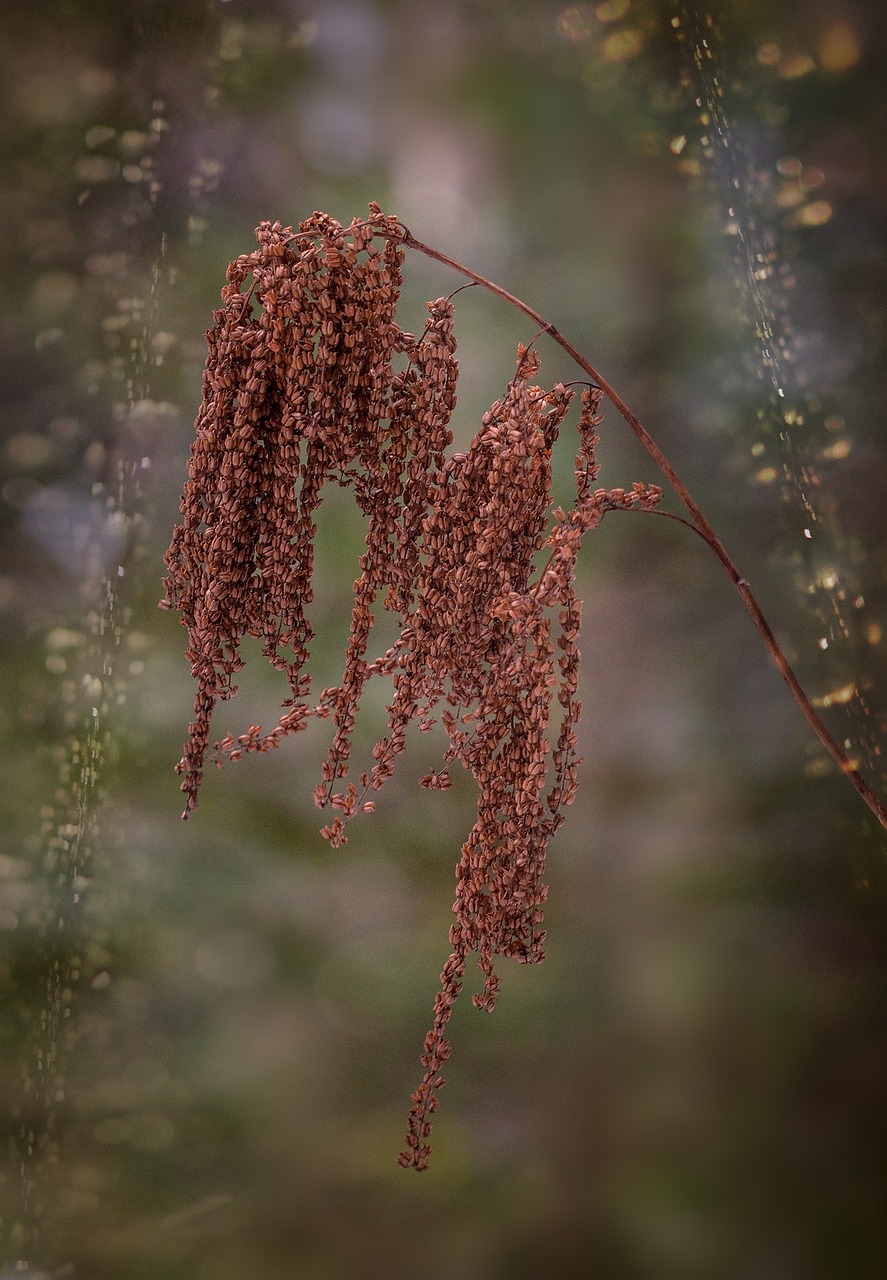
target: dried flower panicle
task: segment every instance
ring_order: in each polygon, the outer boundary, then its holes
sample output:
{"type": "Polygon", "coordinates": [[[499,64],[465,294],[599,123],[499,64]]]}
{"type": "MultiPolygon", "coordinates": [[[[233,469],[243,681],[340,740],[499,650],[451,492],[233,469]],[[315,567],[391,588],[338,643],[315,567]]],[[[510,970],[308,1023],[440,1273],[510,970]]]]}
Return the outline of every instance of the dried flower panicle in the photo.
{"type": "Polygon", "coordinates": [[[399,224],[372,205],[369,219],[345,227],[317,212],[295,233],[277,223],[259,225],[259,249],[232,264],[212,331],[181,522],[169,547],[165,606],[178,608],[189,634],[188,655],[197,684],[194,717],[181,763],[187,815],[197,802],[215,703],[234,694],[243,636],[260,637],[268,659],[288,676],[290,691],[278,726],[266,733],[258,726],[216,744],[217,758],[267,750],[315,716],[333,718],[333,739],[314,794],[317,805],[337,812],[322,832],[334,847],[344,842],[347,825],[392,775],[412,721],[429,730],[439,717],[448,738],[442,768],[421,780],[429,789],[447,790],[456,761],[471,773],[478,787],[477,817],[459,857],[451,944],[422,1057],[425,1074],[413,1098],[402,1164],[423,1170],[429,1158],[428,1137],[450,1048],[445,1032],[473,953],[484,978],[475,1006],[491,1011],[497,998],[496,956],[533,964],[543,958],[544,855],[576,790],[580,603],[575,592],[575,567],[582,540],[609,509],[656,506],[662,490],[636,483],[629,491],[594,488],[601,391],[593,386],[582,391],[574,505],[551,511],[551,453],[575,393],[560,383],[547,392],[534,384],[540,357],[522,346],[507,393],[488,410],[467,452],[448,455],[457,374],[452,301],[438,298],[418,339],[400,329],[395,319],[403,254],[399,224]],[[308,670],[315,513],[328,480],[351,487],[368,522],[341,681],[312,704],[308,670]],[[387,729],[374,748],[372,766],[347,785],[353,732],[364,686],[378,674],[393,681],[387,729]],[[376,602],[399,618],[400,635],[389,651],[370,662],[366,657],[376,602]],[[555,698],[559,721],[553,750],[549,738],[555,698]]]}
{"type": "MultiPolygon", "coordinates": [[[[401,603],[408,590],[416,527],[425,513],[429,472],[442,466],[456,379],[451,303],[433,305],[427,330],[419,342],[395,323],[403,253],[394,236],[394,221],[371,208],[371,218],[345,229],[327,214],[315,213],[295,233],[279,224],[262,223],[257,230],[259,249],[232,262],[208,343],[202,400],[181,509],[183,518],[168,550],[165,606],[178,609],[189,634],[188,656],[197,685],[193,720],[181,763],[187,815],[197,803],[215,704],[236,694],[235,675],[244,666],[238,648],[244,635],[263,639],[263,654],[289,677],[290,695],[278,727],[264,735],[253,725],[248,733],[219,745],[229,756],[276,746],[283,735],[304,728],[310,714],[334,714],[338,731],[350,728],[368,629],[368,607],[381,585],[391,585],[401,603]],[[313,634],[305,611],[312,598],[314,518],[326,481],[352,486],[370,525],[355,604],[344,685],[311,707],[306,666],[313,634]],[[406,370],[395,373],[392,362],[398,352],[409,358],[406,370]],[[372,241],[381,231],[386,234],[381,250],[372,241]]],[[[333,777],[344,773],[348,747],[340,731],[327,767],[333,777]]]]}
{"type": "Polygon", "coordinates": [[[590,489],[597,472],[594,450],[600,393],[596,387],[583,392],[575,507],[554,512],[554,528],[544,537],[550,502],[550,452],[573,395],[560,385],[545,394],[526,382],[538,369],[538,358],[520,350],[517,373],[504,400],[491,407],[466,457],[450,466],[448,493],[427,525],[427,580],[417,615],[422,625],[412,666],[437,674],[431,692],[458,706],[463,714],[442,717],[450,738],[446,761],[459,760],[473,775],[479,790],[477,819],[460,853],[450,955],[443,969],[434,1020],[423,1050],[424,1077],[414,1095],[402,1165],[425,1169],[430,1149],[427,1140],[450,1047],[445,1032],[472,952],[485,978],[482,994],[472,997],[478,1009],[493,1010],[499,985],[493,966],[496,955],[534,964],[543,958],[542,910],[548,892],[542,881],[547,846],[576,790],[576,727],[582,707],[577,696],[581,605],[575,593],[575,566],[583,535],[598,524],[607,510],[635,506],[651,509],[662,495],[658,487],[637,485],[631,491],[590,489]],[[554,692],[562,710],[557,744],[551,753],[548,736],[554,692]],[[546,545],[551,551],[540,573],[533,575],[535,554],[546,545]]]}

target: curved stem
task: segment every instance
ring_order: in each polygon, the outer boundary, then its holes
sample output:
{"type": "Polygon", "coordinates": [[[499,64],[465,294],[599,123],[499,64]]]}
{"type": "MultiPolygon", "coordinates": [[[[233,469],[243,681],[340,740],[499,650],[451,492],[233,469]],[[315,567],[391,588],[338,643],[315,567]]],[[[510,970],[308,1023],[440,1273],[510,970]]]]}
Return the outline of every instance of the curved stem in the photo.
{"type": "Polygon", "coordinates": [[[691,517],[690,525],[707,543],[728,575],[793,697],[822,745],[851,783],[883,827],[887,831],[887,809],[846,753],[832,736],[805,693],[745,579],[682,480],[641,422],[611,385],[560,332],[556,327],[523,301],[500,286],[445,254],[419,241],[401,223],[399,243],[456,270],[526,315],[540,326],[600,388],[618,411],[659,469],[691,517]]]}
{"type": "Polygon", "coordinates": [[[628,514],[641,514],[665,518],[682,525],[700,537],[707,545],[712,546],[705,534],[694,524],[683,517],[656,508],[650,509],[644,509],[632,507],[624,508],[613,508],[614,513],[622,512],[628,514]]]}

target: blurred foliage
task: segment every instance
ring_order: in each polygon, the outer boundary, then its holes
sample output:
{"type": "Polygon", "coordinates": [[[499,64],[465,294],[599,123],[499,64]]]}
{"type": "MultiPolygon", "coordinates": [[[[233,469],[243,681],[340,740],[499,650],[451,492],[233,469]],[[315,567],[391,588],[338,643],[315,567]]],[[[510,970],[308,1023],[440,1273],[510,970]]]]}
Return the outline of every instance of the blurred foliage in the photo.
{"type": "MultiPolygon", "coordinates": [[[[440,797],[417,788],[435,744],[423,741],[345,851],[327,850],[310,799],[324,728],[209,779],[197,815],[183,827],[174,772],[192,700],[181,630],[155,606],[189,448],[207,327],[228,260],[248,248],[260,217],[297,221],[318,206],[345,220],[376,198],[422,237],[495,277],[547,315],[604,369],[673,459],[754,585],[825,712],[884,786],[885,460],[885,9],[873,0],[736,4],[708,19],[695,3],[371,0],[50,0],[38,7],[5,0],[0,202],[8,300],[0,319],[3,416],[0,590],[4,752],[0,913],[3,1274],[122,1280],[319,1280],[353,1276],[599,1276],[603,1280],[881,1278],[886,1268],[883,1080],[887,1066],[883,841],[847,784],[823,760],[703,545],[667,521],[608,518],[584,563],[586,719],[580,796],[551,852],[547,963],[503,970],[503,995],[492,1019],[460,1006],[430,1172],[417,1180],[394,1165],[448,930],[453,866],[473,810],[466,782],[440,797]],[[781,336],[789,403],[804,423],[779,421],[756,327],[754,271],[781,336]],[[732,152],[709,143],[696,39],[710,42],[732,152]],[[743,250],[754,240],[775,256],[760,265],[743,250]],[[735,203],[749,236],[728,235],[735,203]]],[[[457,300],[462,372],[457,434],[463,441],[509,375],[524,323],[472,289],[457,300]]],[[[317,679],[334,680],[362,533],[336,494],[321,518],[317,679]]],[[[610,412],[602,450],[607,485],[657,477],[610,412]]],[[[218,733],[272,718],[281,690],[256,664],[218,733]]],[[[402,323],[455,285],[447,272],[410,262],[402,323]]],[[[559,352],[543,349],[543,378],[572,378],[559,352]]]]}

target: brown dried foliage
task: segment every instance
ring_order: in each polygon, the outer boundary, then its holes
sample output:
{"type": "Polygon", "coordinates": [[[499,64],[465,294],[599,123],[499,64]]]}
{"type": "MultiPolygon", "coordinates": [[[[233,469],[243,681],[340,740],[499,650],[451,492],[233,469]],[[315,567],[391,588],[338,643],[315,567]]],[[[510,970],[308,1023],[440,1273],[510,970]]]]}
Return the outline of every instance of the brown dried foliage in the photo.
{"type": "Polygon", "coordinates": [[[600,390],[591,386],[581,393],[575,501],[569,510],[551,509],[551,452],[575,393],[560,383],[547,392],[533,384],[540,358],[521,346],[514,378],[486,415],[466,454],[447,454],[457,375],[452,301],[438,298],[418,340],[395,322],[403,254],[399,224],[372,205],[369,218],[346,227],[317,212],[294,233],[278,223],[258,226],[259,249],[231,263],[209,340],[203,394],[179,524],[168,552],[165,607],[177,608],[189,636],[188,656],[197,686],[194,715],[180,764],[187,817],[198,799],[215,703],[234,695],[243,636],[262,638],[264,654],[290,681],[280,722],[267,733],[257,726],[215,744],[216,760],[272,748],[314,716],[333,719],[333,739],[314,794],[317,805],[338,811],[322,833],[335,848],[344,842],[347,823],[391,777],[413,720],[425,731],[439,718],[449,740],[441,769],[421,779],[423,787],[446,790],[456,761],[470,771],[478,787],[477,818],[460,854],[449,955],[421,1059],[426,1072],[413,1097],[402,1165],[426,1168],[431,1120],[450,1047],[445,1031],[473,952],[485,981],[474,1005],[492,1011],[498,991],[497,955],[532,964],[543,959],[544,860],[548,844],[576,790],[580,605],[575,592],[575,565],[583,537],[611,509],[656,506],[662,490],[636,483],[629,491],[594,488],[600,390]],[[315,515],[328,480],[350,487],[368,523],[341,682],[312,701],[308,671],[315,515]],[[353,731],[365,683],[378,674],[393,680],[386,735],[374,746],[372,766],[347,786],[353,731]],[[369,662],[366,657],[375,604],[399,619],[400,635],[389,651],[369,662]],[[555,697],[559,706],[556,744],[548,737],[555,697]]]}

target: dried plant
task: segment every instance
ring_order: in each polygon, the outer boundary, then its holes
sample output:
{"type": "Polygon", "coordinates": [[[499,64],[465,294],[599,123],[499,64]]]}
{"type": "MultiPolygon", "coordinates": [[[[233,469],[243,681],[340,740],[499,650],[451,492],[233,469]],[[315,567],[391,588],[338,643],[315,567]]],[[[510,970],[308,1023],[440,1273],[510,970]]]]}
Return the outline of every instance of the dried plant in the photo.
{"type": "Polygon", "coordinates": [[[333,738],[313,798],[336,813],[321,832],[337,848],[354,814],[374,809],[372,795],[391,777],[412,721],[428,731],[439,719],[449,742],[440,769],[421,779],[425,788],[447,789],[455,762],[470,772],[478,787],[477,818],[461,850],[448,957],[422,1057],[425,1074],[413,1097],[402,1165],[427,1167],[431,1121],[450,1048],[445,1032],[472,954],[485,981],[474,1005],[491,1011],[499,988],[493,962],[501,955],[529,963],[542,960],[545,850],[576,790],[580,605],[573,580],[582,539],[610,510],[656,509],[662,489],[636,482],[629,490],[594,488],[601,399],[606,393],[641,440],[689,511],[690,523],[720,558],[800,705],[823,742],[885,826],[885,812],[811,708],[740,573],[676,474],[627,406],[555,328],[504,290],[419,242],[396,220],[371,205],[369,218],[344,227],[324,213],[314,213],[298,230],[265,222],[257,228],[258,249],[232,262],[209,340],[203,394],[179,524],[168,552],[165,607],[178,609],[190,639],[187,654],[197,686],[194,715],[180,764],[187,817],[198,801],[216,702],[234,696],[243,637],[261,638],[265,656],[290,682],[279,723],[268,732],[255,725],[214,745],[216,761],[268,750],[316,717],[333,719],[333,738]],[[566,349],[593,380],[581,392],[573,506],[552,510],[551,452],[576,393],[561,383],[546,391],[533,383],[541,363],[532,348],[519,347],[515,376],[481,421],[467,453],[449,453],[457,374],[452,298],[434,300],[419,338],[399,328],[396,318],[404,251],[409,246],[450,265],[526,312],[566,349]],[[351,488],[367,523],[341,683],[313,695],[308,671],[315,515],[329,481],[351,488]],[[372,750],[373,763],[350,782],[353,732],[364,687],[376,675],[394,684],[386,732],[372,750]],[[367,659],[375,607],[396,615],[401,632],[387,653],[367,659]],[[557,738],[550,744],[554,700],[557,738]]]}

